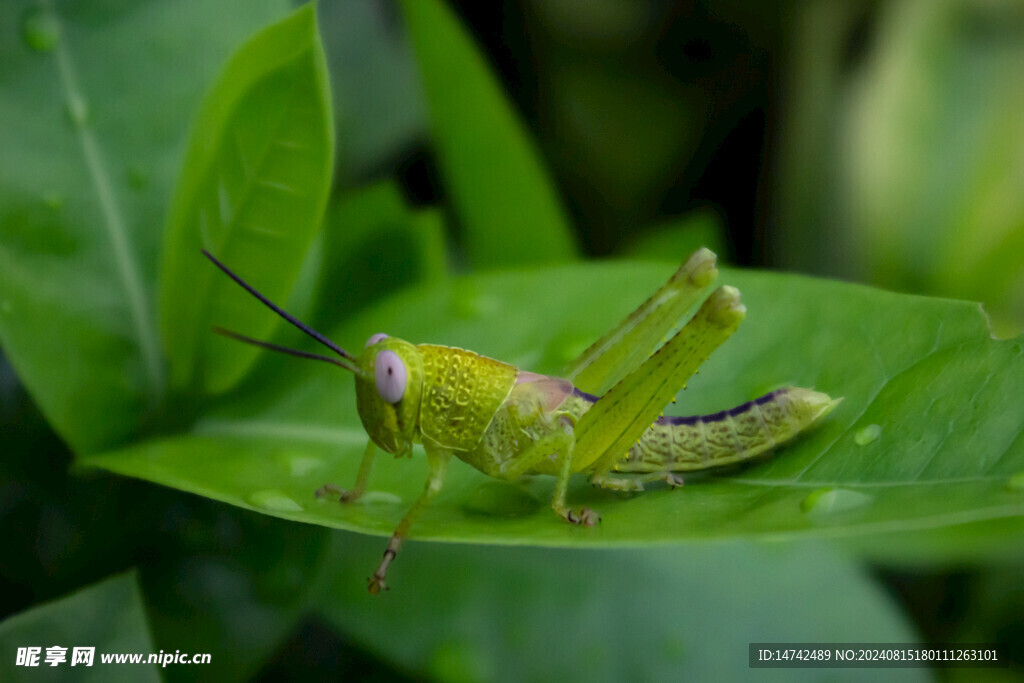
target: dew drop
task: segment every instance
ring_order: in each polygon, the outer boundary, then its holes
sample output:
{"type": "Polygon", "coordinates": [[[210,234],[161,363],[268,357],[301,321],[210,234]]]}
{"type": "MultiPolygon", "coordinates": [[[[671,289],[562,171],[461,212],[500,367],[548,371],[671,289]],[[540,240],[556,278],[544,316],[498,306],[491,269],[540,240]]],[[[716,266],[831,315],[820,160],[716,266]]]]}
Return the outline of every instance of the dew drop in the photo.
{"type": "Polygon", "coordinates": [[[54,16],[44,8],[37,4],[26,9],[21,16],[20,25],[21,36],[25,44],[31,49],[38,52],[46,52],[52,50],[56,45],[59,39],[59,26],[54,16]]]}
{"type": "Polygon", "coordinates": [[[1012,475],[1007,482],[1007,488],[1014,491],[1024,491],[1024,471],[1012,475]]]}
{"type": "Polygon", "coordinates": [[[684,659],[685,649],[683,641],[677,637],[667,637],[662,643],[662,653],[665,658],[672,661],[679,662],[684,659]]]}
{"type": "Polygon", "coordinates": [[[871,424],[857,431],[854,438],[856,445],[863,446],[869,444],[878,439],[882,431],[882,427],[877,424],[871,424]]]}
{"type": "Polygon", "coordinates": [[[52,210],[58,210],[63,207],[65,200],[64,196],[56,190],[48,190],[42,194],[41,198],[44,205],[52,210]]]}
{"type": "Polygon", "coordinates": [[[519,486],[495,482],[488,482],[481,485],[469,495],[462,507],[467,513],[495,517],[515,518],[531,514],[541,507],[543,502],[519,486]]]}
{"type": "Polygon", "coordinates": [[[293,499],[282,492],[274,490],[263,490],[252,494],[248,496],[248,501],[254,505],[266,509],[278,512],[297,512],[303,510],[302,506],[293,499]]]}
{"type": "Polygon", "coordinates": [[[384,491],[368,491],[354,502],[355,504],[368,505],[380,504],[397,505],[402,503],[402,498],[395,494],[384,491]]]}
{"type": "Polygon", "coordinates": [[[127,179],[129,187],[136,191],[140,191],[144,190],[148,187],[150,180],[149,175],[146,171],[139,167],[130,167],[127,172],[127,179]]]}
{"type": "Polygon", "coordinates": [[[324,463],[318,458],[310,456],[307,452],[301,451],[292,451],[284,450],[277,453],[276,459],[284,468],[288,470],[290,476],[297,478],[306,476],[311,472],[319,468],[323,467],[324,463]]]}
{"type": "Polygon", "coordinates": [[[800,506],[802,511],[807,514],[824,515],[839,513],[854,509],[870,503],[873,499],[871,495],[856,491],[828,487],[814,490],[802,500],[800,506]]]}
{"type": "Polygon", "coordinates": [[[545,350],[545,360],[553,366],[563,366],[572,361],[585,351],[589,347],[592,340],[573,335],[561,335],[554,338],[545,350]]]}
{"type": "Polygon", "coordinates": [[[473,282],[463,281],[453,288],[450,300],[450,308],[452,315],[460,319],[473,320],[497,312],[500,308],[498,301],[492,296],[487,295],[473,282]]]}
{"type": "Polygon", "coordinates": [[[468,283],[463,286],[456,288],[452,295],[450,303],[451,312],[454,317],[462,319],[473,319],[478,318],[482,312],[479,290],[474,286],[468,283]]]}
{"type": "Polygon", "coordinates": [[[433,677],[439,680],[458,681],[472,681],[487,680],[495,678],[496,668],[490,658],[469,642],[458,640],[440,644],[430,657],[429,670],[433,677]]]}
{"type": "Polygon", "coordinates": [[[303,477],[311,471],[316,469],[322,466],[322,462],[318,459],[306,457],[293,457],[290,462],[290,472],[292,477],[303,477]]]}
{"type": "Polygon", "coordinates": [[[65,113],[70,124],[77,126],[85,126],[89,119],[89,107],[87,102],[82,96],[75,94],[71,94],[68,98],[65,104],[65,113]]]}

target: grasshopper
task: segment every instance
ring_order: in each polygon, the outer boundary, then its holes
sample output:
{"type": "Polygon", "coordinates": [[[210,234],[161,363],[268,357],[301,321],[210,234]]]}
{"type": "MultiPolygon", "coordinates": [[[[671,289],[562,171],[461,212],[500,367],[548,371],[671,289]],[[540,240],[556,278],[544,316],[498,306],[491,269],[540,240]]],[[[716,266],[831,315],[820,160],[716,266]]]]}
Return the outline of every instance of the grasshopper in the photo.
{"type": "Polygon", "coordinates": [[[204,249],[203,253],[232,279],[277,314],[334,352],[337,358],[282,347],[219,328],[214,331],[239,341],[305,358],[326,361],[351,371],[355,377],[358,415],[370,438],[352,489],[326,484],[315,495],[333,495],[346,504],[365,494],[376,447],[396,456],[410,455],[414,443],[423,444],[430,470],[424,490],[398,525],[368,586],[371,594],[386,589],[386,572],[419,515],[440,491],[452,455],[495,479],[514,480],[533,473],[557,476],[551,505],[555,513],[572,525],[592,526],[601,519],[592,509],[572,509],[565,500],[571,474],[586,473],[594,486],[623,491],[642,491],[645,483],[661,480],[674,487],[682,485],[681,472],[711,468],[753,458],[794,437],[827,414],[842,400],[806,388],[781,388],[729,410],[703,416],[663,417],[661,411],[716,348],[734,333],[747,312],[735,287],[717,287],[682,329],[652,354],[653,350],[717,277],[716,256],[705,248],[694,253],[657,292],[566,367],[564,378],[532,373],[464,349],[430,344],[415,345],[379,332],[370,337],[358,358],[275,305],[204,249]]]}

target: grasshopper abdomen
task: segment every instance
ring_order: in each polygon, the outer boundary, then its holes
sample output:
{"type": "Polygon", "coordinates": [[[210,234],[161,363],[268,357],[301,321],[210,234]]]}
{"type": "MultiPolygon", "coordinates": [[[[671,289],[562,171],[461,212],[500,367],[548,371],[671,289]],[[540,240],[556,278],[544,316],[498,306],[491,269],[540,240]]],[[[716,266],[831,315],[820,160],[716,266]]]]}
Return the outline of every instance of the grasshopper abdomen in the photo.
{"type": "Polygon", "coordinates": [[[774,391],[729,410],[707,415],[682,417],[662,417],[655,422],[617,465],[616,471],[626,473],[677,472],[704,469],[733,463],[753,458],[788,440],[831,411],[839,401],[819,392],[808,389],[789,387],[774,391]]]}

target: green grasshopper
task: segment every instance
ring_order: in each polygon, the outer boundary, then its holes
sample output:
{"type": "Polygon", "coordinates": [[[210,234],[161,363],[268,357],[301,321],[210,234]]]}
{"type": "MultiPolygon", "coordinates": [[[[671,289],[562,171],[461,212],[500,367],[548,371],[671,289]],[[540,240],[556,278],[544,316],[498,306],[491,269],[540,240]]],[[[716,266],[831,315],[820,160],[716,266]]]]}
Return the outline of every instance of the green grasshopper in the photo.
{"type": "Polygon", "coordinates": [[[674,487],[683,484],[678,472],[706,469],[750,459],[794,437],[831,411],[841,400],[810,389],[787,387],[716,414],[680,418],[660,416],[663,409],[716,348],[734,333],[747,312],[736,289],[725,285],[715,290],[679,332],[652,354],[653,350],[717,277],[716,256],[705,248],[694,253],[656,293],[567,367],[564,378],[541,375],[459,348],[428,344],[415,345],[382,333],[371,335],[358,358],[279,308],[205,250],[213,263],[269,308],[338,355],[329,357],[282,347],[215,327],[217,333],[273,351],[329,362],[351,371],[355,377],[358,414],[370,438],[352,490],[326,484],[315,495],[337,495],[342,503],[353,502],[365,493],[376,446],[396,456],[410,455],[414,443],[423,444],[430,470],[424,491],[399,523],[369,584],[371,594],[386,588],[386,572],[416,519],[440,490],[452,455],[494,478],[511,481],[532,473],[557,476],[552,502],[553,511],[571,524],[592,526],[601,519],[592,509],[571,509],[565,501],[570,474],[587,472],[593,485],[614,490],[641,491],[645,483],[662,480],[674,487]]]}

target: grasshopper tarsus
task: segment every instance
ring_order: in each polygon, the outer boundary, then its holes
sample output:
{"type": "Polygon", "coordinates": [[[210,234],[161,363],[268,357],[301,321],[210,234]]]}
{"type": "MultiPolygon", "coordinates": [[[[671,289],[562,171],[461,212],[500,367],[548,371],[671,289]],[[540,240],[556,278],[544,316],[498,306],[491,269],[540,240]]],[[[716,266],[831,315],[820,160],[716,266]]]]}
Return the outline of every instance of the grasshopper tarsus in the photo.
{"type": "Polygon", "coordinates": [[[334,495],[343,496],[345,492],[344,490],[337,486],[332,484],[325,484],[317,489],[314,494],[317,499],[334,495]]]}
{"type": "Polygon", "coordinates": [[[383,591],[389,590],[385,580],[388,567],[391,562],[397,555],[397,548],[401,541],[397,538],[393,537],[388,547],[384,552],[382,560],[379,566],[373,575],[369,580],[368,590],[370,594],[376,595],[383,591]]]}
{"type": "Polygon", "coordinates": [[[325,497],[337,496],[339,503],[344,504],[352,502],[356,500],[361,496],[361,492],[356,489],[344,489],[332,484],[325,484],[315,491],[314,496],[319,499],[325,497]]]}
{"type": "Polygon", "coordinates": [[[665,479],[666,483],[673,489],[679,488],[684,486],[685,481],[683,477],[674,473],[670,472],[665,474],[665,479]]]}
{"type": "Polygon", "coordinates": [[[581,508],[577,513],[571,509],[567,510],[564,516],[567,521],[578,526],[592,527],[601,521],[601,516],[593,510],[588,508],[581,508]]]}

